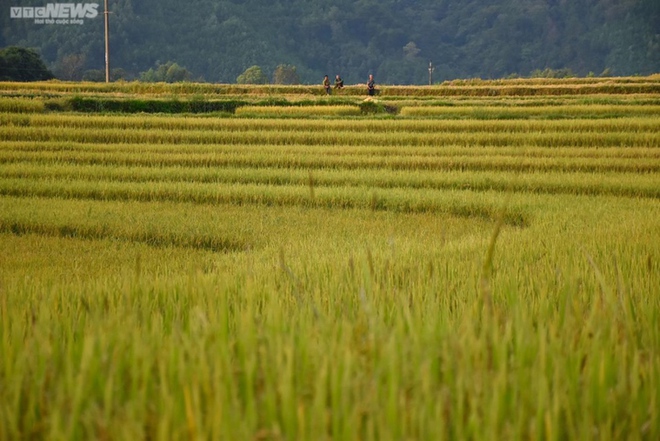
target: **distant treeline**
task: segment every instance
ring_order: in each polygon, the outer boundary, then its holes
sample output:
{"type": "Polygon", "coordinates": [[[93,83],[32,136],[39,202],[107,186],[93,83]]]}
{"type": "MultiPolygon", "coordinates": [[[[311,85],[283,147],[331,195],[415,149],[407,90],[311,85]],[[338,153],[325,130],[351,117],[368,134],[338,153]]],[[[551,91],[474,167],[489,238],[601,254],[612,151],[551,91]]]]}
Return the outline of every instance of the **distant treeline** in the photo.
{"type": "MultiPolygon", "coordinates": [[[[489,0],[336,0],[332,2],[301,0],[199,0],[189,3],[172,0],[111,1],[111,63],[115,77],[130,80],[169,62],[187,70],[178,72],[187,79],[232,83],[251,66],[260,66],[267,78],[273,78],[276,68],[282,64],[296,67],[302,84],[319,83],[324,75],[341,74],[347,83],[365,82],[368,74],[374,73],[379,84],[424,84],[457,78],[502,78],[510,76],[527,76],[549,69],[568,72],[580,76],[607,74],[622,76],[660,72],[660,3],[656,0],[489,0]]],[[[37,48],[49,67],[58,78],[69,80],[97,77],[104,66],[103,13],[81,25],[41,25],[25,19],[10,19],[8,8],[0,14],[0,48],[12,45],[37,48]]]]}

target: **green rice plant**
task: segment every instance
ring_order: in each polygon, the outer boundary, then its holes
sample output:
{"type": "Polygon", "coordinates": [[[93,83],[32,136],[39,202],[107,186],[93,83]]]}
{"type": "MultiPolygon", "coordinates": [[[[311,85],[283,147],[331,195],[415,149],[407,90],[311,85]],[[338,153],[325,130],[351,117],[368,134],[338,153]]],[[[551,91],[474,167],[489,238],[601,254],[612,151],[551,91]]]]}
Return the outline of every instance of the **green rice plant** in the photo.
{"type": "Polygon", "coordinates": [[[242,132],[252,131],[291,132],[344,132],[385,133],[400,132],[404,133],[465,132],[527,132],[536,131],[559,132],[629,132],[634,131],[653,132],[657,125],[656,119],[645,117],[637,117],[603,120],[564,120],[537,121],[531,120],[477,121],[463,120],[459,121],[445,120],[408,120],[346,119],[327,121],[300,119],[241,119],[186,117],[175,116],[125,115],[100,116],[51,114],[43,115],[22,115],[0,114],[0,122],[4,125],[15,125],[77,129],[82,128],[107,129],[117,128],[126,129],[155,129],[184,131],[223,130],[242,132]]]}
{"type": "MultiPolygon", "coordinates": [[[[617,232],[616,219],[602,221],[601,230],[578,233],[588,251],[603,280],[604,290],[587,258],[571,253],[571,245],[556,241],[569,218],[576,232],[589,225],[598,213],[575,217],[573,213],[559,214],[567,201],[544,200],[539,206],[561,210],[547,215],[546,246],[538,248],[538,231],[503,231],[492,279],[493,306],[485,311],[471,285],[480,272],[472,256],[487,237],[470,244],[471,236],[424,253],[404,245],[394,250],[356,251],[351,259],[340,251],[329,255],[323,235],[313,236],[323,244],[299,256],[300,247],[280,253],[280,265],[254,263],[252,268],[151,279],[132,260],[132,276],[117,280],[83,283],[75,293],[33,281],[11,284],[14,295],[1,304],[3,320],[3,376],[12,380],[2,392],[10,404],[20,397],[40,397],[39,404],[28,400],[21,414],[7,406],[1,430],[8,437],[29,431],[45,435],[74,438],[109,435],[111,425],[122,421],[120,436],[199,436],[238,438],[294,434],[301,439],[318,437],[319,433],[351,439],[382,439],[390,436],[447,438],[482,437],[483,431],[512,438],[545,437],[593,437],[594,426],[602,434],[617,437],[632,431],[655,438],[658,359],[647,354],[659,348],[660,336],[652,325],[658,318],[656,275],[637,257],[644,237],[628,229],[617,232]],[[629,239],[616,249],[627,257],[616,265],[601,252],[625,236],[629,239]],[[57,410],[71,402],[78,403],[65,415],[57,410]],[[68,425],[73,411],[84,424],[68,425]],[[75,401],[75,385],[87,391],[75,401]],[[100,402],[110,410],[107,414],[97,410],[100,402]],[[545,250],[541,256],[530,255],[530,250],[545,250]],[[130,414],[118,411],[129,403],[130,414]],[[625,304],[616,297],[625,291],[625,304]],[[217,418],[205,418],[211,411],[217,418]]],[[[615,208],[620,215],[636,209],[651,215],[659,207],[632,202],[615,208]]],[[[588,213],[610,199],[573,197],[588,213]]],[[[635,218],[640,232],[652,225],[650,216],[646,221],[635,218]]],[[[112,206],[106,212],[132,208],[139,211],[143,206],[112,206]]],[[[46,200],[35,211],[49,211],[46,200]]],[[[358,223],[367,220],[354,211],[358,223]]],[[[86,210],[70,205],[68,211],[86,210]]],[[[301,212],[290,213],[298,221],[301,212]]]]}
{"type": "MultiPolygon", "coordinates": [[[[237,253],[217,254],[202,247],[179,246],[175,243],[153,247],[154,254],[162,256],[168,247],[175,256],[187,255],[200,257],[204,260],[219,258],[245,257],[244,252],[256,251],[266,247],[278,251],[287,244],[290,238],[299,234],[308,235],[334,236],[337,230],[352,234],[361,234],[370,246],[395,238],[414,244],[418,235],[425,236],[430,228],[448,241],[477,234],[488,228],[488,223],[474,218],[454,218],[438,214],[409,214],[380,211],[346,209],[331,212],[327,210],[308,207],[269,207],[267,211],[259,205],[212,205],[188,203],[82,200],[55,198],[25,198],[0,197],[3,219],[30,226],[53,228],[68,225],[73,229],[82,227],[107,232],[107,238],[102,242],[112,241],[110,248],[120,247],[127,252],[131,242],[122,239],[122,234],[137,231],[157,231],[163,235],[181,239],[202,233],[211,237],[230,237],[241,240],[249,246],[237,253]],[[416,232],[400,230],[403,223],[417,228],[416,232]],[[367,225],[379,227],[371,231],[364,231],[367,225]],[[182,210],[189,214],[184,219],[180,215],[182,210]],[[281,222],[284,216],[288,222],[281,222]]],[[[17,241],[31,241],[40,237],[52,243],[59,241],[68,250],[70,242],[82,247],[94,248],[95,240],[56,236],[27,231],[23,234],[0,234],[3,240],[10,237],[17,241]]],[[[143,252],[142,269],[154,275],[169,268],[149,265],[149,247],[142,242],[135,242],[136,247],[143,252]]],[[[343,246],[349,243],[349,236],[337,242],[333,239],[318,249],[332,244],[331,248],[341,242],[343,246]]],[[[200,267],[216,266],[218,262],[197,262],[200,267]]],[[[0,271],[4,280],[9,268],[3,265],[0,271]]],[[[131,275],[135,269],[131,263],[126,262],[131,275]]],[[[104,274],[104,268],[98,268],[97,276],[104,274]]],[[[83,265],[78,270],[94,269],[83,265]]],[[[83,259],[96,260],[86,254],[83,259]]],[[[62,273],[65,278],[70,274],[62,273]]]]}
{"type": "Polygon", "coordinates": [[[270,154],[260,155],[241,154],[230,155],[208,154],[192,157],[186,154],[169,154],[156,157],[140,157],[133,154],[112,153],[108,154],[100,153],[78,152],[72,154],[67,152],[7,152],[0,155],[0,163],[7,164],[23,162],[44,163],[61,163],[85,165],[196,167],[268,168],[341,169],[348,170],[388,168],[394,170],[425,170],[429,171],[456,170],[563,171],[585,171],[653,172],[658,170],[659,165],[654,161],[593,160],[589,159],[575,160],[566,160],[550,158],[532,159],[523,159],[512,157],[499,157],[495,159],[474,157],[438,158],[391,157],[384,160],[377,158],[356,159],[300,157],[291,155],[276,157],[270,154]]]}
{"type": "Polygon", "coordinates": [[[476,191],[492,190],[557,194],[584,194],[660,198],[660,181],[654,174],[614,173],[607,174],[538,172],[513,174],[506,171],[495,172],[483,171],[446,171],[441,174],[425,171],[397,171],[374,169],[342,170],[320,169],[313,172],[303,169],[257,168],[242,168],[146,167],[123,167],[96,165],[91,166],[62,164],[47,165],[26,163],[0,164],[0,176],[15,179],[110,181],[115,182],[187,182],[225,184],[298,185],[317,185],[332,187],[406,188],[413,189],[468,189],[476,191]]]}
{"type": "Polygon", "coordinates": [[[183,167],[284,168],[357,170],[362,169],[380,169],[418,171],[440,171],[455,170],[528,172],[537,171],[574,172],[622,172],[655,173],[660,169],[660,158],[653,154],[649,155],[585,155],[579,156],[543,154],[524,156],[513,154],[489,155],[485,152],[481,155],[472,153],[463,155],[438,155],[390,154],[386,156],[370,155],[343,156],[338,154],[316,155],[305,152],[280,150],[276,146],[269,149],[256,148],[254,152],[249,151],[227,152],[205,152],[193,155],[184,151],[180,153],[155,153],[140,155],[140,151],[125,152],[66,151],[41,151],[32,149],[13,151],[0,150],[0,164],[22,162],[45,163],[63,163],[85,165],[97,165],[171,167],[178,166],[183,167]]]}
{"type": "MultiPolygon", "coordinates": [[[[392,188],[381,192],[365,187],[314,187],[314,198],[310,198],[309,189],[303,186],[268,186],[248,184],[231,184],[221,185],[180,182],[174,183],[163,182],[137,183],[93,182],[76,180],[56,181],[31,181],[7,178],[0,180],[0,195],[16,197],[51,197],[102,200],[119,200],[193,202],[200,204],[256,204],[266,206],[303,206],[342,209],[365,208],[407,213],[428,212],[447,213],[456,216],[495,219],[499,215],[497,194],[481,193],[462,190],[442,191],[422,189],[412,193],[404,189],[392,188]]],[[[510,225],[523,225],[527,223],[524,205],[510,206],[504,220],[510,225]]]]}
{"type": "Polygon", "coordinates": [[[130,221],[120,212],[111,213],[106,211],[88,212],[86,216],[80,217],[75,212],[62,209],[51,209],[35,218],[34,204],[27,204],[23,201],[8,199],[3,199],[0,203],[4,206],[0,218],[0,232],[18,235],[35,234],[65,238],[96,240],[108,238],[159,247],[187,247],[218,252],[228,252],[245,249],[249,245],[236,229],[221,229],[217,224],[195,225],[181,225],[176,218],[176,213],[169,213],[169,219],[166,210],[149,216],[143,215],[141,222],[130,221]]]}
{"type": "Polygon", "coordinates": [[[302,132],[286,133],[255,131],[233,132],[186,131],[137,129],[130,131],[114,129],[80,129],[3,126],[0,130],[0,136],[7,141],[67,141],[91,143],[134,143],[157,144],[173,143],[208,144],[235,144],[258,145],[264,144],[277,145],[346,145],[429,146],[455,145],[480,147],[489,146],[600,147],[626,147],[630,146],[654,148],[660,147],[660,134],[651,132],[577,133],[556,132],[508,133],[468,133],[462,132],[410,133],[405,136],[394,137],[387,133],[372,133],[358,137],[349,132],[302,132]]]}
{"type": "Polygon", "coordinates": [[[19,98],[10,98],[0,97],[0,112],[5,113],[40,113],[44,111],[44,103],[38,100],[19,98]]]}
{"type": "Polygon", "coordinates": [[[502,147],[496,146],[475,148],[468,146],[408,146],[404,149],[394,146],[359,145],[355,146],[338,145],[330,146],[304,145],[287,145],[195,144],[104,144],[54,141],[44,142],[15,141],[3,143],[0,147],[0,154],[11,155],[22,152],[45,153],[44,159],[48,153],[61,152],[74,155],[78,152],[89,154],[106,154],[117,153],[132,154],[146,160],[150,158],[160,159],[169,154],[188,154],[190,160],[194,160],[197,155],[247,155],[278,156],[283,154],[296,157],[333,158],[344,157],[343,162],[349,163],[358,158],[377,160],[392,157],[430,158],[466,156],[479,157],[517,156],[523,158],[589,158],[656,159],[660,157],[658,149],[639,147],[628,147],[624,149],[616,147],[603,148],[583,147],[502,147]]]}
{"type": "MultiPolygon", "coordinates": [[[[482,107],[486,113],[516,112],[514,120],[449,120],[427,116],[378,118],[222,118],[163,115],[0,114],[0,371],[0,439],[481,439],[658,439],[660,433],[660,240],[660,169],[656,115],[637,110],[619,118],[605,107],[658,106],[654,95],[623,95],[636,87],[657,84],[657,77],[602,80],[481,81],[429,87],[393,88],[391,103],[404,107],[453,107],[456,115],[482,107]],[[600,119],[545,119],[562,107],[584,116],[602,112],[600,119]],[[562,90],[577,94],[610,87],[617,95],[549,95],[562,90]],[[463,96],[441,98],[463,87],[463,96]]],[[[186,100],[193,93],[205,98],[242,91],[242,85],[54,83],[0,85],[0,93],[68,100],[72,95],[115,100],[186,100]]],[[[244,93],[256,104],[314,101],[317,87],[246,86],[244,93]]]]}

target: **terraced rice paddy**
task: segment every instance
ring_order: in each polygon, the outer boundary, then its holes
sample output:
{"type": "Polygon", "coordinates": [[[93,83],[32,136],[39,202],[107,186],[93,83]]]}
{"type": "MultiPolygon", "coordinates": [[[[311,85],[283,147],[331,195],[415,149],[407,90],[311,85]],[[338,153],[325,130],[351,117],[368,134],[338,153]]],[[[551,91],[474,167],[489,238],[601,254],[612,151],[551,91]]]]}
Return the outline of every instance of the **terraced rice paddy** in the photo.
{"type": "MultiPolygon", "coordinates": [[[[138,90],[139,85],[2,85],[0,94],[0,439],[651,439],[660,436],[660,78],[653,77],[606,82],[453,84],[444,88],[383,88],[377,102],[365,104],[350,87],[341,97],[317,97],[304,88],[281,89],[278,106],[259,89],[231,92],[230,100],[247,100],[232,114],[95,114],[47,110],[51,99],[66,100],[71,88],[93,99],[106,93],[120,100],[155,98],[184,89],[138,90]]],[[[201,84],[189,93],[224,93],[201,84]]]]}

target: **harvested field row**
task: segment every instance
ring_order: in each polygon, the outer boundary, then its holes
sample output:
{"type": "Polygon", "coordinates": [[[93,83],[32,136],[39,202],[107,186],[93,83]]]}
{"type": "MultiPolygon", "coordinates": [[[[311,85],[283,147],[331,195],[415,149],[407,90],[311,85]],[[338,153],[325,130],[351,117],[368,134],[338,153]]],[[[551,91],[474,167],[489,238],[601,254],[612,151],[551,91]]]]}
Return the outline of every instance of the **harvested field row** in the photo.
{"type": "Polygon", "coordinates": [[[384,158],[394,156],[437,157],[460,156],[515,156],[531,158],[625,158],[633,159],[660,158],[660,149],[629,147],[624,149],[616,147],[593,148],[587,147],[475,147],[444,146],[438,147],[424,146],[420,147],[408,146],[404,149],[394,146],[350,146],[336,145],[332,146],[302,145],[284,146],[276,145],[192,144],[102,144],[53,141],[39,142],[17,141],[0,144],[0,155],[22,152],[63,152],[108,153],[130,153],[144,157],[157,157],[164,154],[177,154],[186,153],[192,156],[202,154],[231,155],[258,154],[311,156],[320,157],[375,157],[384,158]]]}
{"type": "Polygon", "coordinates": [[[313,171],[301,169],[229,168],[220,169],[171,167],[158,168],[69,165],[39,165],[28,163],[0,165],[0,177],[15,179],[61,181],[75,180],[137,183],[156,182],[177,182],[223,184],[250,184],[295,186],[354,187],[427,189],[467,189],[475,191],[485,191],[489,190],[557,194],[581,194],[660,198],[660,178],[654,174],[545,173],[541,172],[512,175],[508,172],[471,172],[449,171],[443,173],[415,171],[393,171],[373,169],[347,171],[321,169],[313,171]]]}
{"type": "Polygon", "coordinates": [[[405,98],[407,97],[388,97],[386,101],[405,107],[434,106],[454,106],[458,107],[467,106],[502,107],[526,107],[574,105],[618,105],[622,106],[633,105],[660,105],[660,97],[654,94],[594,94],[590,95],[563,95],[533,96],[496,96],[490,97],[482,96],[478,97],[470,96],[436,97],[430,96],[405,98]]]}
{"type": "Polygon", "coordinates": [[[548,120],[584,118],[621,118],[635,116],[648,116],[655,117],[660,116],[660,106],[654,105],[639,105],[631,106],[609,105],[575,105],[508,107],[487,107],[481,106],[428,106],[402,107],[399,116],[413,117],[459,118],[470,119],[539,119],[548,120]]]}
{"type": "Polygon", "coordinates": [[[475,86],[484,85],[533,85],[544,86],[556,84],[561,84],[565,85],[572,84],[585,84],[589,85],[596,84],[618,84],[637,83],[656,82],[660,81],[660,76],[656,74],[646,76],[618,77],[578,77],[556,78],[545,78],[541,77],[535,78],[511,78],[489,79],[474,78],[449,80],[442,83],[445,85],[462,86],[471,85],[475,86]]]}
{"type": "MultiPolygon", "coordinates": [[[[466,190],[444,191],[425,189],[412,192],[408,189],[391,188],[386,191],[366,187],[276,186],[230,184],[220,185],[180,182],[176,183],[162,182],[135,183],[93,182],[82,180],[60,181],[13,179],[0,179],[0,195],[16,197],[40,197],[74,199],[150,201],[192,202],[199,204],[256,204],[268,206],[298,206],[340,209],[358,208],[406,213],[433,212],[450,214],[455,216],[484,218],[494,220],[500,218],[502,209],[499,195],[495,192],[477,192],[466,190]]],[[[518,226],[528,225],[528,220],[524,203],[509,204],[503,218],[506,223],[518,226]]]]}
{"type": "Polygon", "coordinates": [[[358,136],[354,133],[337,131],[301,132],[252,131],[238,132],[222,131],[216,132],[191,130],[187,131],[138,129],[132,130],[108,129],[73,129],[56,127],[12,127],[2,126],[0,130],[0,138],[6,141],[65,141],[91,143],[200,144],[292,145],[331,145],[364,146],[370,145],[393,146],[441,146],[446,145],[482,147],[487,146],[525,146],[560,147],[642,147],[655,148],[660,147],[660,132],[651,132],[647,131],[620,133],[608,133],[596,132],[592,133],[540,132],[512,133],[468,133],[464,132],[452,133],[439,132],[433,133],[408,133],[403,136],[394,136],[388,133],[371,133],[358,136]]]}
{"type": "Polygon", "coordinates": [[[612,120],[509,120],[477,121],[467,120],[389,119],[385,120],[371,119],[313,120],[303,119],[257,119],[138,115],[93,116],[76,114],[47,114],[26,115],[6,113],[0,113],[0,125],[11,127],[35,128],[98,129],[106,130],[113,129],[199,132],[200,131],[219,131],[242,132],[267,131],[284,135],[293,134],[297,132],[334,133],[349,133],[352,137],[357,134],[410,133],[435,133],[440,132],[463,133],[495,133],[560,132],[564,133],[643,132],[658,130],[658,123],[656,118],[634,117],[619,118],[612,120]]]}
{"type": "Polygon", "coordinates": [[[59,163],[86,165],[141,166],[148,167],[206,167],[271,168],[342,169],[354,170],[361,169],[416,170],[482,170],[518,172],[527,171],[590,172],[626,172],[649,173],[660,171],[660,158],[591,158],[549,157],[531,158],[515,156],[477,156],[459,155],[443,157],[433,157],[406,155],[379,157],[375,156],[357,157],[303,155],[272,152],[227,154],[209,153],[193,155],[186,152],[152,155],[147,156],[134,153],[101,153],[81,151],[71,152],[0,151],[0,164],[7,164],[19,162],[29,162],[46,164],[59,163]]]}
{"type": "MultiPolygon", "coordinates": [[[[653,77],[634,77],[618,78],[599,78],[596,82],[591,79],[524,79],[491,81],[487,80],[472,80],[452,82],[434,86],[398,86],[378,85],[380,96],[496,96],[574,95],[660,93],[660,81],[653,77]]],[[[153,94],[236,95],[282,95],[295,94],[324,95],[325,91],[319,86],[244,85],[226,84],[180,83],[173,84],[133,82],[129,83],[108,83],[37,82],[28,84],[23,83],[3,82],[0,86],[0,91],[55,92],[76,94],[87,93],[104,94],[125,93],[145,95],[153,94]]],[[[364,86],[348,85],[339,94],[366,96],[364,86]]]]}

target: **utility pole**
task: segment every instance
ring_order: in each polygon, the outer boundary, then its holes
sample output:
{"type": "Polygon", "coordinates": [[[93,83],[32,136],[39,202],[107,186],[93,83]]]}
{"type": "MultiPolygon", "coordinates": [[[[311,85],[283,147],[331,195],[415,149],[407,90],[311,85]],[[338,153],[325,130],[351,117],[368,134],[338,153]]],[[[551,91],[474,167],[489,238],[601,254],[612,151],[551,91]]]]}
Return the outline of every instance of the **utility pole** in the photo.
{"type": "Polygon", "coordinates": [[[105,78],[106,83],[110,83],[110,75],[109,52],[109,17],[108,4],[108,0],[104,0],[104,5],[105,9],[104,11],[105,33],[105,78]]]}
{"type": "Polygon", "coordinates": [[[429,65],[428,69],[429,75],[429,85],[430,87],[433,83],[433,74],[434,68],[431,61],[429,61],[429,65]]]}

